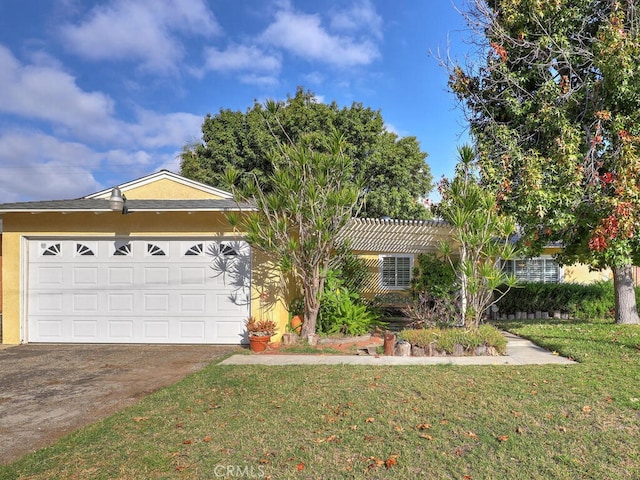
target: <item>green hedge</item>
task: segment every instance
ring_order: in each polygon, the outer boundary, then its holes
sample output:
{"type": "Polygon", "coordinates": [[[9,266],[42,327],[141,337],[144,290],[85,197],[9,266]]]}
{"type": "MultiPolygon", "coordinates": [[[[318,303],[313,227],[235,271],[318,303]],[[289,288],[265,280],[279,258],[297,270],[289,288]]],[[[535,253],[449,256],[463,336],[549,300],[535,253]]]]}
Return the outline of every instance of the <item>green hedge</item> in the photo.
{"type": "MultiPolygon", "coordinates": [[[[498,302],[499,314],[514,314],[518,312],[534,313],[538,311],[543,312],[553,312],[558,311],[568,314],[573,317],[589,319],[613,317],[615,301],[613,281],[605,281],[587,285],[568,283],[522,283],[512,289],[498,302]]],[[[636,286],[636,298],[640,300],[640,289],[636,286]]]]}

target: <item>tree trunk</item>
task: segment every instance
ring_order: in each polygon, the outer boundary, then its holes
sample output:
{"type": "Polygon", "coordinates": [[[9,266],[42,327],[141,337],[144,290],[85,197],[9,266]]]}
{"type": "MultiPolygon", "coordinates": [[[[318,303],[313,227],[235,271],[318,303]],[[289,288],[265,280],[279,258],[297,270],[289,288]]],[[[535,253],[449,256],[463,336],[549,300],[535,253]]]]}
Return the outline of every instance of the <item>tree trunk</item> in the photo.
{"type": "Polygon", "coordinates": [[[301,331],[301,336],[303,340],[307,339],[309,335],[316,333],[317,319],[320,306],[320,293],[322,290],[324,283],[319,274],[319,268],[316,267],[310,276],[308,275],[303,285],[304,306],[304,320],[301,331]]]}
{"type": "Polygon", "coordinates": [[[617,324],[640,324],[640,319],[638,315],[635,295],[635,291],[632,273],[632,265],[623,265],[625,266],[612,267],[614,279],[615,299],[615,319],[617,324]]]}
{"type": "Polygon", "coordinates": [[[306,341],[308,335],[316,333],[316,327],[319,308],[311,308],[309,309],[305,308],[304,320],[301,331],[301,338],[306,341]]]}

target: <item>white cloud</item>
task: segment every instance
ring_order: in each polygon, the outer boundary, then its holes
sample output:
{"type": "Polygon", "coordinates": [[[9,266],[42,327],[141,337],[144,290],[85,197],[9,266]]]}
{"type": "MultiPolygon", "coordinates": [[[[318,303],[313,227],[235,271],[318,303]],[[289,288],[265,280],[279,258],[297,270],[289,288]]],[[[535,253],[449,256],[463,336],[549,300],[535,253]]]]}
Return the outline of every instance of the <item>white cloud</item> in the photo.
{"type": "Polygon", "coordinates": [[[223,72],[236,71],[243,71],[260,72],[272,74],[276,74],[280,71],[281,63],[280,57],[276,55],[270,55],[254,45],[231,45],[224,51],[214,48],[208,48],[205,52],[205,67],[211,70],[223,72]]]}
{"type": "Polygon", "coordinates": [[[140,176],[169,164],[176,166],[175,151],[199,136],[203,116],[184,112],[161,113],[134,107],[133,121],[124,121],[116,116],[116,104],[110,97],[100,92],[86,92],[78,86],[74,77],[59,69],[55,61],[45,61],[42,66],[23,64],[8,50],[0,44],[0,119],[4,121],[0,125],[0,202],[61,198],[75,198],[103,188],[91,172],[99,170],[116,172],[117,182],[140,176]],[[27,130],[2,128],[7,119],[16,125],[26,122],[38,122],[27,130]]]}
{"type": "Polygon", "coordinates": [[[132,137],[137,138],[137,145],[144,148],[155,149],[187,144],[192,141],[194,137],[200,135],[201,127],[203,120],[203,116],[182,112],[178,112],[166,114],[161,114],[151,111],[140,109],[137,113],[137,122],[127,127],[132,137]]]}
{"type": "Polygon", "coordinates": [[[73,77],[67,73],[47,66],[23,65],[4,47],[0,46],[0,111],[24,117],[48,121],[57,124],[58,128],[80,132],[91,137],[105,138],[115,126],[112,118],[114,103],[110,97],[100,92],[85,92],[78,87],[73,77]]]}
{"type": "MultiPolygon", "coordinates": [[[[295,12],[288,8],[276,12],[275,21],[268,26],[261,36],[261,39],[271,45],[282,48],[300,57],[314,62],[318,61],[341,67],[346,67],[370,64],[379,56],[378,48],[372,39],[365,37],[357,39],[350,35],[339,35],[333,34],[323,27],[320,16],[300,13],[295,12]]],[[[339,22],[339,26],[345,29],[345,22],[339,22]]]]}
{"type": "Polygon", "coordinates": [[[183,59],[185,54],[184,48],[177,34],[208,36],[219,34],[221,29],[209,8],[203,0],[114,0],[104,6],[95,7],[84,21],[78,24],[66,24],[61,29],[62,36],[69,48],[82,57],[97,61],[112,60],[141,61],[143,67],[156,72],[173,72],[177,70],[179,61],[183,59]]]}
{"type": "Polygon", "coordinates": [[[275,76],[264,75],[248,74],[244,74],[239,77],[239,79],[242,83],[259,86],[268,87],[275,86],[279,84],[279,79],[275,76]]]}
{"type": "Polygon", "coordinates": [[[65,142],[39,132],[15,131],[0,133],[0,202],[31,200],[75,198],[100,189],[99,185],[90,171],[100,163],[101,155],[86,146],[75,142],[65,142]]]}
{"type": "Polygon", "coordinates": [[[131,147],[158,148],[183,144],[199,132],[203,116],[182,112],[160,114],[149,110],[139,109],[135,112],[136,121],[130,124],[115,117],[115,102],[106,94],[99,92],[85,92],[77,85],[75,78],[65,72],[53,68],[30,65],[22,65],[7,49],[0,45],[0,89],[3,93],[0,97],[0,113],[9,113],[26,119],[46,121],[58,135],[84,142],[99,142],[105,144],[131,147]]]}
{"type": "Polygon", "coordinates": [[[383,34],[382,29],[383,23],[382,18],[376,11],[374,7],[369,0],[365,0],[351,6],[350,10],[340,11],[334,11],[331,16],[330,24],[332,29],[351,33],[364,32],[372,35],[378,39],[382,39],[383,34]]]}

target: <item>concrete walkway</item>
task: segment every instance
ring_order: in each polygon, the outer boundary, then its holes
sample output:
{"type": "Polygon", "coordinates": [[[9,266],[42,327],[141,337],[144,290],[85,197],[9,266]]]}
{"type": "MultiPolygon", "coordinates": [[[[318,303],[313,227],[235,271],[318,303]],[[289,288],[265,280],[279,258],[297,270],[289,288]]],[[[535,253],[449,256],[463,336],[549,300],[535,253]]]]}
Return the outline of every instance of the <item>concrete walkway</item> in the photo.
{"type": "Polygon", "coordinates": [[[435,365],[439,364],[452,365],[528,365],[557,364],[568,365],[576,362],[548,351],[527,340],[507,332],[503,333],[507,339],[507,354],[503,356],[423,357],[371,356],[347,355],[304,355],[270,354],[234,355],[219,363],[222,365],[267,365],[271,366],[284,365],[337,365],[342,364],[365,365],[435,365]]]}

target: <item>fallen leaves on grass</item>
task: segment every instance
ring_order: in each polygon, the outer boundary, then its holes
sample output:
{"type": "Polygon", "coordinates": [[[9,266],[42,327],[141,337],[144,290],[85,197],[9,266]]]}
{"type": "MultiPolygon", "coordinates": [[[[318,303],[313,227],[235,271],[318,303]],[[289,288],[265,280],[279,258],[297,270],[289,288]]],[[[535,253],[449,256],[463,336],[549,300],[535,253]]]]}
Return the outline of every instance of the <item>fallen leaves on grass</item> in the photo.
{"type": "Polygon", "coordinates": [[[385,467],[388,469],[392,467],[393,466],[397,465],[397,459],[398,455],[391,455],[385,462],[385,467]]]}
{"type": "Polygon", "coordinates": [[[315,440],[315,443],[319,443],[330,442],[336,441],[337,437],[336,435],[332,435],[326,438],[320,438],[315,440]]]}
{"type": "Polygon", "coordinates": [[[419,430],[426,430],[431,428],[431,425],[427,423],[421,423],[423,424],[419,424],[415,427],[419,430]]]}
{"type": "Polygon", "coordinates": [[[146,416],[138,416],[133,418],[134,422],[138,423],[144,421],[148,420],[150,418],[146,416]]]}
{"type": "Polygon", "coordinates": [[[305,468],[305,463],[302,462],[296,465],[297,472],[298,471],[303,471],[305,468]]]}
{"type": "Polygon", "coordinates": [[[497,436],[497,440],[501,442],[505,442],[509,439],[509,435],[499,435],[501,436],[497,436]]]}
{"type": "Polygon", "coordinates": [[[398,463],[397,459],[400,455],[394,454],[389,456],[386,460],[373,456],[369,457],[369,460],[372,462],[367,466],[370,470],[384,466],[388,469],[392,468],[394,466],[398,463]]]}
{"type": "Polygon", "coordinates": [[[592,407],[590,406],[583,406],[582,409],[582,411],[586,413],[590,413],[592,411],[592,407]]]}

